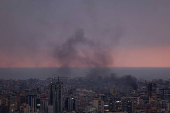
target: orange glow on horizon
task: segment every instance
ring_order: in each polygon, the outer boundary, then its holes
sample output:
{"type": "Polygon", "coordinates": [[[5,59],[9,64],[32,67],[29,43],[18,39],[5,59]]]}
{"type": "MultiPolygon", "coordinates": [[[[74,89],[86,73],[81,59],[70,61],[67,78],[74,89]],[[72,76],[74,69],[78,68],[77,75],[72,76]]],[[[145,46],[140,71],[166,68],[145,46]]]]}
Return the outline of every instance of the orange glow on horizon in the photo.
{"type": "MultiPolygon", "coordinates": [[[[153,47],[147,48],[134,48],[118,49],[114,50],[113,55],[114,63],[108,66],[109,67],[170,67],[170,47],[153,47]]],[[[1,56],[0,59],[0,67],[6,68],[7,67],[60,67],[59,63],[56,62],[54,58],[49,57],[42,54],[41,53],[40,57],[36,56],[37,57],[29,57],[5,56],[1,56]]],[[[84,65],[76,63],[70,67],[89,67],[86,65],[84,65]]]]}

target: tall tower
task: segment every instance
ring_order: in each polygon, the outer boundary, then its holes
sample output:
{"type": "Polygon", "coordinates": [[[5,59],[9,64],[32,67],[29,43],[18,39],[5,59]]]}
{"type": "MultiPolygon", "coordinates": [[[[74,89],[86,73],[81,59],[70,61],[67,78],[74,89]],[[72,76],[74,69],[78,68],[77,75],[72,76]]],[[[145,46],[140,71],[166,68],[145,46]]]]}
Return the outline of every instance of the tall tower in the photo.
{"type": "Polygon", "coordinates": [[[53,113],[60,113],[63,109],[63,83],[59,81],[59,76],[58,78],[58,82],[55,84],[51,84],[50,87],[50,99],[49,104],[53,105],[53,113]]]}
{"type": "Polygon", "coordinates": [[[52,87],[55,87],[55,84],[51,82],[50,86],[49,95],[49,105],[53,105],[53,90],[54,88],[52,87]]]}

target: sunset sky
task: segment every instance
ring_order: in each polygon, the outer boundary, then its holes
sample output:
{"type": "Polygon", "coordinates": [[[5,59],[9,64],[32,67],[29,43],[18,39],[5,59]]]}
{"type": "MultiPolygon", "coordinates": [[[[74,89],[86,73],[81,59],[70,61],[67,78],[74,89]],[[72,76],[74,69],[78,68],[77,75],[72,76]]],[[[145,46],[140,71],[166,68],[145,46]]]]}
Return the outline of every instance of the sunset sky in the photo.
{"type": "MultiPolygon", "coordinates": [[[[84,37],[104,49],[109,51],[110,58],[112,62],[107,65],[102,66],[117,67],[170,67],[170,0],[0,0],[0,67],[58,67],[62,65],[58,63],[58,58],[54,55],[56,48],[60,48],[67,40],[75,34],[76,29],[84,29],[84,37]]],[[[76,45],[76,50],[82,55],[86,54],[83,50],[87,51],[88,54],[92,54],[91,49],[88,45],[81,47],[81,45],[76,45]]],[[[86,67],[87,65],[80,62],[73,62],[68,66],[77,67],[86,67]]],[[[98,51],[102,54],[101,50],[98,48],[93,51],[98,51]]]]}

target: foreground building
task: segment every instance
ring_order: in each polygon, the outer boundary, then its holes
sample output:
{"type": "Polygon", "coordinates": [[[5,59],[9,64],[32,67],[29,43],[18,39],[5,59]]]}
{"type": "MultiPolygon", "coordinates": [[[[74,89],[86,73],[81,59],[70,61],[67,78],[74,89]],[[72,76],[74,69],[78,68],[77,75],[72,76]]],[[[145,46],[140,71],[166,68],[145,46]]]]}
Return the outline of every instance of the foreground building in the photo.
{"type": "Polygon", "coordinates": [[[49,104],[50,105],[54,106],[53,107],[53,113],[61,113],[59,112],[63,111],[63,83],[59,81],[59,78],[58,81],[55,85],[53,82],[50,86],[50,92],[49,96],[50,94],[49,101],[50,99],[49,104]]]}

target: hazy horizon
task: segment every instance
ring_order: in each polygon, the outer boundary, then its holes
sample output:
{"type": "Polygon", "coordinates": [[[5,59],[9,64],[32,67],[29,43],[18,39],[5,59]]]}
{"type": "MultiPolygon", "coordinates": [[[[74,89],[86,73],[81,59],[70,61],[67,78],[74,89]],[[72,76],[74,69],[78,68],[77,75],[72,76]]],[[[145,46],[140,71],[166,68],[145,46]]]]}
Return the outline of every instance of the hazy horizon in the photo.
{"type": "MultiPolygon", "coordinates": [[[[32,78],[45,79],[49,77],[54,77],[61,76],[63,75],[58,75],[60,74],[56,71],[61,68],[52,67],[54,68],[47,67],[41,68],[40,67],[36,68],[31,67],[29,68],[25,68],[21,67],[23,68],[0,68],[0,79],[27,79],[32,78]]],[[[111,68],[111,67],[109,68],[103,68],[109,70],[109,73],[116,73],[117,76],[120,77],[124,75],[129,75],[129,74],[139,79],[141,79],[139,78],[149,80],[156,79],[170,79],[170,68],[160,68],[152,67],[154,68],[140,67],[117,67],[111,68]]],[[[66,68],[68,72],[68,69],[69,69],[69,73],[67,76],[71,78],[74,77],[80,77],[85,76],[91,69],[95,69],[94,68],[84,67],[74,67],[74,68],[66,68]]],[[[102,67],[101,69],[103,69],[102,67]]],[[[65,74],[64,76],[66,76],[65,74]]]]}

